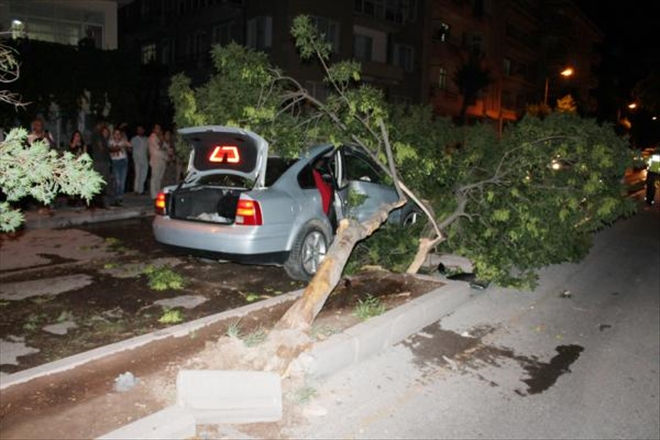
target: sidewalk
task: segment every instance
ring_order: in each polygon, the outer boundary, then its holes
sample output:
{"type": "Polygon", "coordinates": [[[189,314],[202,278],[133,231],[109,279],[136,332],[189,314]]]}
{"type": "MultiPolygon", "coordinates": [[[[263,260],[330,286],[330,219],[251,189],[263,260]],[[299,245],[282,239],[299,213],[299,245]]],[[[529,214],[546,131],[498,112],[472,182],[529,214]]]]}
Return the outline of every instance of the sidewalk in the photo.
{"type": "Polygon", "coordinates": [[[122,207],[111,207],[107,209],[95,208],[89,208],[85,206],[69,206],[64,203],[57,205],[56,209],[50,213],[46,214],[39,213],[36,207],[28,210],[24,212],[26,229],[59,228],[98,222],[126,219],[153,215],[154,210],[153,206],[153,202],[148,194],[137,194],[131,193],[124,195],[122,207]]]}

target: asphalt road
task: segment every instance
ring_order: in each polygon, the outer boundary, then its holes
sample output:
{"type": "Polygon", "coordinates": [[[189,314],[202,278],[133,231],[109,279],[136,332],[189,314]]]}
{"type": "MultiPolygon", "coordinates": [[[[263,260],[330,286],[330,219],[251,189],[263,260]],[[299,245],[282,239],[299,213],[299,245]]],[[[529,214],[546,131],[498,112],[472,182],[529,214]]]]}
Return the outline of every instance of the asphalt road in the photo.
{"type": "Polygon", "coordinates": [[[589,256],[578,264],[565,264],[549,267],[542,271],[539,287],[532,292],[492,288],[476,293],[473,300],[435,325],[373,359],[341,372],[324,381],[310,382],[317,395],[307,405],[307,421],[299,424],[287,434],[296,438],[658,438],[660,434],[660,211],[656,205],[599,233],[589,256]]]}

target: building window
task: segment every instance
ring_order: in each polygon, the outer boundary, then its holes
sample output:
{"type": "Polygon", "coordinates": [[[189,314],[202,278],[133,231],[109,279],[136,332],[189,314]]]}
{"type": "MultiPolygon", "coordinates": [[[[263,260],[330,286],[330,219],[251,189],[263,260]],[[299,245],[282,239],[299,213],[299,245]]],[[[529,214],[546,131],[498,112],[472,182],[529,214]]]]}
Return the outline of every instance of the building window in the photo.
{"type": "Polygon", "coordinates": [[[268,16],[263,16],[250,19],[247,23],[247,39],[246,44],[248,47],[260,50],[266,49],[272,47],[272,17],[268,16]]]}
{"type": "Polygon", "coordinates": [[[439,89],[444,90],[448,89],[447,88],[447,83],[448,79],[447,75],[447,71],[445,68],[441,67],[439,70],[438,77],[438,85],[439,89]]]}
{"type": "Polygon", "coordinates": [[[174,60],[175,54],[174,52],[175,48],[174,39],[166,39],[161,42],[161,58],[160,60],[162,65],[170,65],[174,60]]]}
{"type": "Polygon", "coordinates": [[[395,65],[402,67],[405,72],[412,72],[414,69],[414,50],[412,46],[398,44],[394,44],[394,54],[393,61],[395,65]]]}
{"type": "Polygon", "coordinates": [[[142,64],[148,64],[152,62],[156,61],[156,45],[153,43],[142,45],[141,52],[141,60],[142,64]]]}
{"type": "Polygon", "coordinates": [[[205,37],[208,35],[202,31],[198,31],[191,35],[188,35],[186,45],[187,43],[187,54],[189,58],[196,60],[202,58],[202,57],[206,50],[204,43],[205,37]]]}
{"type": "Polygon", "coordinates": [[[353,39],[354,47],[354,55],[356,59],[368,61],[372,60],[373,52],[373,39],[368,36],[356,34],[353,39]]]}
{"type": "Polygon", "coordinates": [[[354,7],[355,12],[366,15],[371,17],[388,21],[398,24],[403,24],[407,21],[413,21],[416,17],[416,0],[355,0],[354,7]]]}
{"type": "Polygon", "coordinates": [[[464,43],[465,47],[469,52],[471,54],[475,56],[479,56],[484,53],[483,46],[483,40],[481,35],[469,34],[464,34],[464,43]]]}
{"type": "Polygon", "coordinates": [[[433,26],[432,37],[434,41],[446,43],[449,42],[450,36],[450,25],[445,22],[441,21],[434,21],[433,26]]]}
{"type": "Polygon", "coordinates": [[[236,26],[235,22],[231,22],[223,24],[214,27],[213,29],[212,40],[214,44],[219,44],[224,46],[236,40],[235,35],[236,26]]]}
{"type": "Polygon", "coordinates": [[[310,20],[320,34],[322,34],[326,42],[330,44],[332,52],[337,53],[339,52],[339,34],[340,26],[338,22],[333,20],[328,19],[324,17],[310,16],[310,20]]]}

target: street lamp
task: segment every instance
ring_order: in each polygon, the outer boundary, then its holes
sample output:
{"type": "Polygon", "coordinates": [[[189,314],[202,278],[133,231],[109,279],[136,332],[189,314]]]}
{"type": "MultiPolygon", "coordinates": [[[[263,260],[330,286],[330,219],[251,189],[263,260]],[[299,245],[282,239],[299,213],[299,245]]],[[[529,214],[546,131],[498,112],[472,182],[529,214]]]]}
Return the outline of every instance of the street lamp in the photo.
{"type": "MultiPolygon", "coordinates": [[[[549,76],[546,76],[545,82],[544,103],[547,107],[548,101],[549,79],[549,76]]],[[[573,75],[574,71],[571,67],[567,67],[562,71],[559,74],[565,77],[569,77],[573,75]]]]}

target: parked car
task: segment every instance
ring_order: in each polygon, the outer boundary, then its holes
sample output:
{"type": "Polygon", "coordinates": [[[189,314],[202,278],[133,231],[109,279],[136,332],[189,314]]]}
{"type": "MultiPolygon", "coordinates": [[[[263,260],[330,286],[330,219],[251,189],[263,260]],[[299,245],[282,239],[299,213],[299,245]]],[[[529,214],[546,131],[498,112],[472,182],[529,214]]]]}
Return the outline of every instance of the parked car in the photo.
{"type": "MultiPolygon", "coordinates": [[[[158,242],[186,253],[242,263],[283,265],[289,276],[299,280],[308,280],[315,274],[328,249],[339,221],[348,215],[362,221],[371,216],[382,204],[396,201],[398,197],[386,174],[368,157],[352,146],[336,148],[329,144],[315,146],[297,158],[291,159],[269,154],[269,145],[262,137],[248,130],[221,126],[201,126],[180,129],[179,133],[192,147],[187,176],[181,184],[164,188],[155,201],[156,213],[153,222],[153,232],[158,242]]],[[[388,222],[413,223],[419,214],[419,209],[411,202],[389,214],[388,222]]]]}

